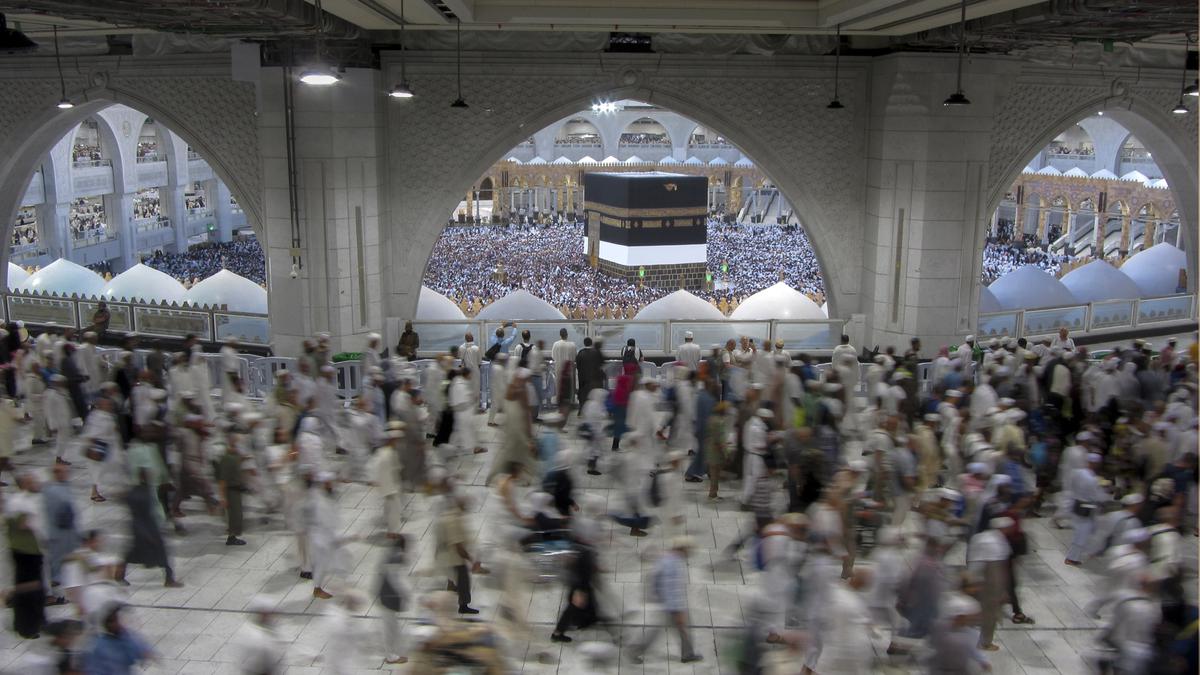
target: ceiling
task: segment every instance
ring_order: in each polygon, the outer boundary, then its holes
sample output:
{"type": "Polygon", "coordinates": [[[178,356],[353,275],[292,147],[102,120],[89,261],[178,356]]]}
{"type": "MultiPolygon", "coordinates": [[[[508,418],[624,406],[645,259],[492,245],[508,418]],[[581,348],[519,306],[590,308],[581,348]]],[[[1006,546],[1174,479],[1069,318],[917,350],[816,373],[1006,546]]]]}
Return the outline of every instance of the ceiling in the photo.
{"type": "MultiPolygon", "coordinates": [[[[829,35],[839,28],[859,49],[951,49],[958,38],[959,0],[322,0],[321,29],[329,39],[392,44],[402,24],[409,31],[453,30],[460,20],[464,31],[516,32],[688,34],[740,34],[750,36],[829,35]]],[[[64,36],[152,33],[183,33],[232,38],[279,40],[314,34],[318,14],[313,0],[66,0],[0,0],[0,12],[7,14],[10,23],[40,42],[55,24],[64,36]]],[[[1195,31],[1200,17],[1196,0],[966,0],[967,34],[973,51],[1006,51],[1051,43],[1140,43],[1154,41],[1182,44],[1184,32],[1195,31]]]]}

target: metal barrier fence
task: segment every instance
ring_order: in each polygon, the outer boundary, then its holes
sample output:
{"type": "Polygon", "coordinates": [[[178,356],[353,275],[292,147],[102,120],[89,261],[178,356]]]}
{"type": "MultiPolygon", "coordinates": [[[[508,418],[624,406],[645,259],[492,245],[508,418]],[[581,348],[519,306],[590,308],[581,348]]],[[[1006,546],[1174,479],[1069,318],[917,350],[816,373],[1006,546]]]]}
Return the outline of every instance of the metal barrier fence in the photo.
{"type": "Polygon", "coordinates": [[[1168,326],[1174,324],[1194,323],[1197,317],[1196,296],[1191,293],[1151,298],[1102,301],[1079,305],[979,314],[976,334],[981,339],[995,337],[1030,337],[1052,335],[1064,327],[1076,334],[1100,334],[1150,326],[1168,326]]]}

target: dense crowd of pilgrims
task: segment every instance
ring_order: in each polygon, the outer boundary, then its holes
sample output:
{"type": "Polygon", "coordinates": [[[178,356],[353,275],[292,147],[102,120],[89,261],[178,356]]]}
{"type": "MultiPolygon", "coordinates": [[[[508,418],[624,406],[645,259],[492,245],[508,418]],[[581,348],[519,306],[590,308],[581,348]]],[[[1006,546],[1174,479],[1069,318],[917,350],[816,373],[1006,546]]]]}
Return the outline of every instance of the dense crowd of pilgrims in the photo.
{"type": "MultiPolygon", "coordinates": [[[[517,289],[525,289],[564,311],[566,316],[581,316],[587,308],[616,308],[615,316],[631,318],[641,307],[677,289],[645,286],[606,274],[590,266],[583,250],[583,224],[556,216],[548,225],[487,225],[447,227],[436,242],[422,283],[475,310],[517,289]]],[[[713,216],[708,223],[707,263],[714,276],[715,288],[693,291],[699,296],[718,304],[751,295],[782,280],[821,303],[825,294],[819,263],[802,227],[729,224],[713,216]]]]}
{"type": "MultiPolygon", "coordinates": [[[[162,568],[167,587],[179,586],[165,532],[190,537],[185,522],[221,517],[226,546],[242,546],[261,516],[282,515],[295,538],[292,571],[331,612],[328,638],[360,640],[350,619],[373,597],[381,611],[382,639],[365,648],[423,674],[452,661],[506,673],[525,656],[525,644],[571,643],[571,632],[598,626],[617,632],[625,618],[607,596],[597,548],[623,531],[636,538],[660,528],[664,543],[646,577],[648,628],[620,651],[640,664],[665,629],[677,633],[683,663],[702,661],[690,637],[688,556],[695,548],[689,492],[706,486],[708,508],[730,499],[753,525],[713,565],[742,563],[751,589],[741,599],[744,620],[735,660],[737,672],[866,673],[882,661],[944,675],[986,671],[1001,624],[1031,625],[1018,562],[1034,548],[1022,525],[1039,517],[1073,530],[1063,565],[1104,570],[1103,592],[1085,610],[1103,625],[1085,651],[1095,666],[1124,674],[1197,672],[1195,614],[1184,553],[1196,533],[1197,343],[1153,353],[1140,341],[1095,359],[1064,330],[1053,340],[974,340],[937,350],[925,388],[918,380],[921,346],[860,353],[844,335],[827,366],[775,344],[743,338],[701,348],[688,333],[669,364],[646,372],[641,352],[631,340],[613,364],[591,338],[546,344],[511,322],[430,361],[417,361],[421,338],[408,324],[392,350],[374,333],[363,346],[361,390],[341,401],[327,334],[312,338],[261,403],[245,396],[236,341],[226,343],[212,372],[191,337],[179,352],[142,351],[131,335],[112,364],[97,354],[99,324],[81,335],[48,329],[34,337],[14,322],[0,341],[5,380],[0,450],[3,471],[14,472],[16,428],[28,427],[36,453],[56,457],[49,474],[17,470],[3,496],[15,577],[5,591],[18,635],[53,637],[28,655],[89,672],[122,673],[154,653],[132,628],[121,628],[128,565],[162,568]],[[351,587],[335,496],[346,482],[371,482],[385,539],[379,574],[365,589],[351,587]],[[478,537],[458,460],[485,453],[484,420],[500,437],[486,475],[500,508],[497,522],[478,537]],[[432,509],[433,572],[449,589],[417,596],[407,577],[414,553],[404,523],[415,505],[432,509]],[[560,620],[543,634],[527,621],[529,572],[549,564],[566,591],[560,620]],[[129,547],[115,552],[82,519],[71,486],[87,486],[93,502],[126,511],[129,547]],[[500,578],[496,622],[473,622],[472,578],[490,571],[500,578]],[[420,607],[414,636],[401,637],[396,612],[420,607]]],[[[279,672],[288,659],[274,600],[255,596],[236,641],[242,673],[279,672]]],[[[601,662],[616,651],[592,641],[581,654],[601,662]]]]}
{"type": "Polygon", "coordinates": [[[102,200],[91,198],[78,198],[72,201],[68,222],[71,235],[74,240],[106,237],[109,233],[109,229],[102,200]]]}
{"type": "MultiPolygon", "coordinates": [[[[1047,244],[1040,244],[1031,238],[1018,242],[1013,241],[1002,228],[998,237],[988,237],[983,253],[981,280],[984,285],[988,285],[1017,268],[1027,265],[1033,265],[1058,278],[1064,265],[1071,262],[1072,256],[1051,253],[1047,244]]],[[[1048,240],[1053,242],[1056,237],[1048,240]]]]}
{"type": "Polygon", "coordinates": [[[158,251],[142,260],[143,264],[165,273],[185,284],[195,283],[226,269],[261,285],[266,282],[265,260],[261,245],[256,238],[239,237],[230,242],[214,242],[191,245],[185,253],[167,253],[158,251]]]}

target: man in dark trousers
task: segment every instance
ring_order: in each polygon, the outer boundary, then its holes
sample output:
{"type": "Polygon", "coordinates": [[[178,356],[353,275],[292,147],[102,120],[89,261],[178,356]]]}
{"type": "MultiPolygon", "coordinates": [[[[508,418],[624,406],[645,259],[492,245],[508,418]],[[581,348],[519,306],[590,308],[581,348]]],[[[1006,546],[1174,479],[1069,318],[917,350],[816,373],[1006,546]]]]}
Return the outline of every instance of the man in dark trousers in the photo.
{"type": "Polygon", "coordinates": [[[605,388],[606,378],[603,369],[604,358],[601,351],[599,342],[593,342],[592,338],[588,337],[584,339],[584,347],[576,354],[575,365],[579,384],[578,392],[580,411],[586,401],[591,390],[599,388],[605,388]]]}
{"type": "Polygon", "coordinates": [[[69,396],[76,414],[81,419],[86,419],[88,414],[88,407],[83,389],[83,383],[89,378],[79,368],[77,363],[73,357],[75,350],[75,344],[64,341],[62,351],[63,353],[60,366],[61,374],[66,377],[69,396]]]}

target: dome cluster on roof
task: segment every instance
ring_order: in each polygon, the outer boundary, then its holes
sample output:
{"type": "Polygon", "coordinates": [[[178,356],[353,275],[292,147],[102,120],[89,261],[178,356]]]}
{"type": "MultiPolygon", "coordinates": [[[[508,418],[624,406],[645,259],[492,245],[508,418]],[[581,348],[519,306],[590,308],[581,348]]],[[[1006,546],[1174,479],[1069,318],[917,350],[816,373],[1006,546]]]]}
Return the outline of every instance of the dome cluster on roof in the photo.
{"type": "Polygon", "coordinates": [[[634,320],[680,320],[723,321],[725,317],[720,310],[708,302],[685,290],[680,289],[648,304],[634,316],[634,320]]]}
{"type": "Polygon", "coordinates": [[[423,285],[421,286],[415,317],[417,320],[430,321],[447,321],[462,320],[466,317],[459,307],[448,297],[423,285]]]}
{"type": "Polygon", "coordinates": [[[1163,242],[1132,256],[1119,269],[1104,260],[1094,260],[1057,279],[1031,264],[1023,266],[1004,275],[980,291],[980,312],[984,313],[1074,305],[1115,300],[1125,300],[1172,295],[1179,292],[1180,271],[1187,268],[1186,254],[1176,246],[1163,242]]]}
{"type": "Polygon", "coordinates": [[[98,297],[105,291],[106,281],[93,271],[65,259],[58,259],[28,276],[16,289],[36,293],[47,293],[63,296],[98,297]]]}
{"type": "Polygon", "coordinates": [[[108,301],[139,301],[159,303],[160,302],[182,304],[186,299],[187,289],[171,276],[143,264],[138,263],[110,280],[102,293],[108,301]]]}
{"type": "Polygon", "coordinates": [[[193,285],[187,292],[186,297],[187,301],[197,305],[217,307],[224,305],[229,311],[262,314],[267,314],[268,302],[267,291],[252,281],[227,270],[222,270],[217,273],[193,285]]]}
{"type": "Polygon", "coordinates": [[[9,261],[6,286],[11,289],[15,289],[31,275],[23,268],[9,261]]]}
{"type": "Polygon", "coordinates": [[[525,290],[521,289],[508,294],[485,307],[475,317],[480,320],[501,321],[513,320],[518,321],[559,320],[566,319],[562,312],[549,303],[533,295],[525,290]]]}
{"type": "Polygon", "coordinates": [[[743,300],[731,314],[729,319],[740,320],[820,320],[828,318],[822,308],[805,295],[783,282],[779,282],[743,300]]]}

